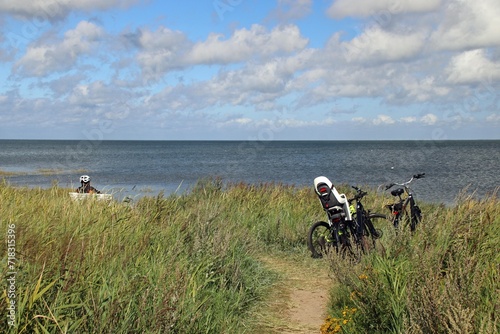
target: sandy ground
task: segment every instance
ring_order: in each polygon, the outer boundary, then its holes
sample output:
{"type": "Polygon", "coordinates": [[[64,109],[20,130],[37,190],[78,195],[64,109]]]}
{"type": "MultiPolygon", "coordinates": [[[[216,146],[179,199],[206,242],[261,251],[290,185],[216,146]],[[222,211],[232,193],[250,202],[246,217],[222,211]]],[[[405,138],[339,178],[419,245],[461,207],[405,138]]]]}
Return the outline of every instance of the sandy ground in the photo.
{"type": "Polygon", "coordinates": [[[268,268],[278,274],[279,279],[271,291],[265,304],[262,319],[258,319],[261,326],[260,333],[302,333],[306,334],[313,333],[320,333],[320,327],[325,322],[329,292],[333,283],[329,276],[326,261],[310,259],[292,259],[276,256],[265,256],[260,259],[268,268]]]}

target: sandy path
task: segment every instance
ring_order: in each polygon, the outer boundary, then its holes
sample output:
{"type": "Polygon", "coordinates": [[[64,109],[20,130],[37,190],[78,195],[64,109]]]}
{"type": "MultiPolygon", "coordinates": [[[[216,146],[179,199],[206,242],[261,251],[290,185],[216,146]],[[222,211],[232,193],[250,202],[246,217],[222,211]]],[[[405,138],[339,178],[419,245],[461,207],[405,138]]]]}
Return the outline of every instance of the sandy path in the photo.
{"type": "Polygon", "coordinates": [[[277,256],[262,256],[261,260],[268,268],[279,275],[279,279],[271,291],[266,301],[261,317],[258,321],[260,325],[260,333],[320,333],[320,327],[324,322],[326,315],[329,292],[332,286],[332,280],[329,276],[326,261],[307,258],[294,259],[277,256]]]}

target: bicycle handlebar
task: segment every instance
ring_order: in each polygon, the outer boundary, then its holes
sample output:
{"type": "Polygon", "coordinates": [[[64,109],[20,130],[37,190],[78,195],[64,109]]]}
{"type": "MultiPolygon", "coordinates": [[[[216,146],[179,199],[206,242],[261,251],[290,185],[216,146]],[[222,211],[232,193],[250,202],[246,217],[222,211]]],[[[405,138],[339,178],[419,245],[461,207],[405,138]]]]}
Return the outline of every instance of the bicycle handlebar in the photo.
{"type": "Polygon", "coordinates": [[[356,194],[352,199],[348,199],[349,203],[350,202],[354,200],[359,200],[363,198],[363,197],[367,195],[367,192],[363,191],[359,188],[355,186],[352,186],[352,188],[356,190],[356,194]]]}
{"type": "Polygon", "coordinates": [[[403,187],[407,187],[407,185],[411,183],[414,179],[418,179],[423,178],[425,177],[425,173],[421,173],[413,175],[411,179],[410,180],[400,184],[398,183],[392,183],[386,186],[385,190],[387,190],[396,185],[403,186],[403,187]]]}
{"type": "Polygon", "coordinates": [[[396,183],[392,183],[388,185],[386,185],[385,190],[387,190],[394,186],[395,184],[396,183]]]}

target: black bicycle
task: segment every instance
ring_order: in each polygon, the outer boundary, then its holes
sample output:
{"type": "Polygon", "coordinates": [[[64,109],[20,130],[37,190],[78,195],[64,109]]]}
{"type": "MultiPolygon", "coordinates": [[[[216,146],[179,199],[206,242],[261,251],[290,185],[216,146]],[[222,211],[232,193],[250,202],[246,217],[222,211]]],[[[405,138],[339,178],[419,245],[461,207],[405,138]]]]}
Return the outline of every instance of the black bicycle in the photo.
{"type": "Polygon", "coordinates": [[[425,178],[425,173],[419,173],[421,174],[416,174],[408,181],[401,183],[392,183],[386,186],[386,190],[388,190],[394,186],[399,186],[399,188],[392,190],[391,195],[398,198],[395,203],[386,206],[391,212],[391,217],[394,227],[398,227],[401,223],[410,225],[410,231],[415,231],[417,224],[421,223],[422,215],[419,206],[416,204],[413,192],[409,186],[411,182],[417,179],[425,178]]]}
{"type": "Polygon", "coordinates": [[[346,200],[343,206],[337,205],[328,206],[324,204],[325,197],[328,196],[328,187],[323,187],[319,186],[318,194],[321,200],[328,217],[327,221],[318,221],[311,226],[308,233],[308,247],[313,258],[321,258],[333,250],[343,258],[350,258],[357,262],[361,256],[369,250],[367,239],[370,237],[374,245],[376,239],[381,237],[383,232],[374,228],[373,221],[377,219],[387,219],[386,215],[377,213],[372,213],[364,209],[361,199],[368,194],[357,187],[352,187],[356,190],[356,194],[353,198],[346,200]],[[356,201],[356,206],[346,204],[356,201]],[[348,207],[349,213],[344,209],[348,207]]]}
{"type": "Polygon", "coordinates": [[[355,243],[363,254],[367,252],[369,247],[366,240],[371,239],[373,248],[375,245],[375,240],[382,236],[382,231],[374,227],[373,221],[380,219],[386,220],[387,218],[386,214],[376,213],[371,213],[370,210],[365,210],[361,200],[368,193],[357,187],[353,186],[351,187],[356,190],[356,195],[348,202],[356,201],[356,206],[354,209],[352,204],[349,210],[353,213],[352,220],[355,224],[356,232],[354,235],[355,243]]]}

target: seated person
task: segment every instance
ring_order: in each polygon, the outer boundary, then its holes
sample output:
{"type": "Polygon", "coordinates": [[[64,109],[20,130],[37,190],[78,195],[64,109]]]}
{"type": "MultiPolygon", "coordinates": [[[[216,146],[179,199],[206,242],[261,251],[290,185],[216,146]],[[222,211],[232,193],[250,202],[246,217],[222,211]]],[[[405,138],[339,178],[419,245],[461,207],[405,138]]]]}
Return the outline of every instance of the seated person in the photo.
{"type": "Polygon", "coordinates": [[[90,177],[87,175],[82,175],[80,178],[81,186],[78,188],[76,190],[77,193],[93,193],[100,194],[100,191],[99,191],[90,185],[90,177]]]}

